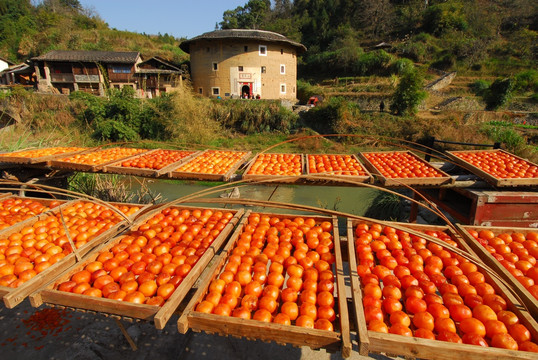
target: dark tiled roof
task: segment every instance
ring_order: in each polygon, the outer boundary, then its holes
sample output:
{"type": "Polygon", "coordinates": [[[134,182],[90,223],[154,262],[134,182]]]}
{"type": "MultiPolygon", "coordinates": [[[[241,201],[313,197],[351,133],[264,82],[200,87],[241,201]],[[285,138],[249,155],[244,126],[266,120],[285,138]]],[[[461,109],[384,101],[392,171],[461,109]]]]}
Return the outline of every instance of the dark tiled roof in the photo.
{"type": "Polygon", "coordinates": [[[261,30],[241,29],[232,29],[228,30],[217,30],[200,35],[188,40],[184,41],[180,44],[180,48],[185,52],[189,53],[190,44],[194,43],[195,41],[202,40],[238,39],[258,40],[260,41],[282,43],[288,44],[296,48],[299,53],[306,51],[306,47],[299,43],[291,40],[280,34],[273,32],[261,30]]]}
{"type": "Polygon", "coordinates": [[[141,72],[147,70],[158,70],[160,69],[174,72],[178,72],[182,73],[182,70],[175,66],[169,63],[165,60],[157,56],[156,56],[149,59],[143,61],[137,65],[138,67],[138,71],[136,72],[141,72]],[[147,69],[142,68],[145,64],[149,64],[151,66],[152,61],[153,62],[161,65],[157,68],[158,67],[147,69]],[[166,68],[168,69],[163,69],[166,68]]]}
{"type": "Polygon", "coordinates": [[[103,51],[73,51],[55,50],[31,59],[35,61],[47,61],[90,62],[117,63],[135,63],[140,55],[138,52],[125,52],[103,51]]]}
{"type": "Polygon", "coordinates": [[[136,72],[136,74],[181,74],[184,73],[180,70],[175,70],[155,69],[138,69],[136,72]]]}

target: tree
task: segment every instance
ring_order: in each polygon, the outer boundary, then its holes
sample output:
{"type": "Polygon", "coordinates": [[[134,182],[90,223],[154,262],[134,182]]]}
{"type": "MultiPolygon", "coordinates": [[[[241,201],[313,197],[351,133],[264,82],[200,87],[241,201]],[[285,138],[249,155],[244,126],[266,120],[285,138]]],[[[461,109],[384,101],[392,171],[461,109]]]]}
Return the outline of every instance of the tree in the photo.
{"type": "Polygon", "coordinates": [[[368,33],[372,34],[376,37],[385,35],[391,28],[394,21],[394,10],[392,5],[389,0],[365,0],[358,3],[354,14],[355,24],[358,28],[363,29],[368,33]]]}
{"type": "Polygon", "coordinates": [[[235,29],[239,28],[248,29],[257,29],[262,28],[270,12],[270,0],[250,0],[244,7],[239,6],[234,10],[226,10],[223,15],[223,20],[220,24],[222,29],[235,29]]]}
{"type": "Polygon", "coordinates": [[[399,83],[392,97],[392,101],[390,109],[398,115],[405,115],[417,113],[419,103],[425,99],[427,95],[425,91],[422,90],[423,77],[415,68],[403,74],[399,83]]]}

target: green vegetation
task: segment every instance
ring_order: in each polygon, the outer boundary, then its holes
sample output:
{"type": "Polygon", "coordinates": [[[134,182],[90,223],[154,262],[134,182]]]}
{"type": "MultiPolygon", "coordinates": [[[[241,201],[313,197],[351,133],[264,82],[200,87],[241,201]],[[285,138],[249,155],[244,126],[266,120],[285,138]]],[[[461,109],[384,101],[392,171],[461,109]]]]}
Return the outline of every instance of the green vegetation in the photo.
{"type": "Polygon", "coordinates": [[[444,70],[457,70],[462,73],[492,74],[498,76],[506,76],[531,67],[536,60],[536,46],[538,5],[534,1],[516,0],[488,2],[475,2],[463,0],[412,0],[408,1],[396,0],[334,1],[312,0],[248,0],[245,5],[225,12],[220,27],[224,29],[237,28],[263,29],[278,32],[306,45],[309,51],[303,55],[300,69],[304,76],[337,76],[341,74],[375,74],[383,71],[384,55],[377,50],[372,52],[372,46],[391,39],[393,55],[404,57],[444,70]],[[377,63],[375,68],[368,67],[373,63],[377,63]]]}
{"type": "MultiPolygon", "coordinates": [[[[320,134],[334,134],[338,136],[322,139],[314,137],[280,145],[275,151],[349,152],[382,144],[388,147],[399,145],[399,139],[420,142],[432,135],[446,140],[489,143],[499,140],[505,147],[531,159],[537,157],[535,126],[538,98],[538,71],[532,67],[536,62],[538,4],[525,0],[511,0],[499,2],[473,2],[465,0],[367,0],[363,1],[281,0],[247,0],[245,5],[225,11],[220,28],[254,28],[279,32],[306,45],[308,50],[298,58],[300,80],[297,84],[297,97],[303,104],[314,94],[323,98],[319,106],[298,115],[272,101],[214,100],[197,96],[186,86],[173,93],[152,99],[136,99],[129,90],[111,90],[104,99],[83,93],[74,93],[69,97],[34,94],[19,87],[0,95],[1,102],[21,116],[21,122],[5,131],[0,137],[0,148],[12,150],[28,147],[72,144],[90,146],[111,142],[130,142],[142,147],[201,148],[211,147],[260,150],[295,137],[320,134]],[[442,96],[431,91],[425,100],[424,83],[438,76],[437,70],[458,71],[458,76],[467,79],[451,85],[442,96]],[[461,104],[463,110],[437,113],[416,110],[421,103],[427,109],[434,109],[449,98],[465,97],[472,105],[461,104]],[[503,115],[505,109],[523,112],[531,124],[514,124],[517,115],[503,115]],[[504,110],[499,113],[472,112],[484,108],[504,110]],[[381,100],[391,112],[377,112],[381,100]],[[505,124],[487,122],[502,119],[505,124]]],[[[140,51],[144,55],[160,56],[178,65],[188,64],[188,56],[177,47],[181,40],[167,34],[147,35],[110,29],[99,16],[83,8],[78,0],[2,0],[0,4],[0,56],[20,62],[54,49],[140,51]]]]}
{"type": "Polygon", "coordinates": [[[421,101],[425,99],[427,95],[422,89],[423,78],[419,71],[412,69],[404,73],[400,80],[392,98],[391,109],[393,111],[398,115],[406,115],[415,114],[421,101]]]}
{"type": "Polygon", "coordinates": [[[0,55],[14,62],[20,62],[33,57],[38,56],[52,50],[95,50],[140,51],[143,55],[160,56],[178,65],[188,61],[188,55],[181,51],[178,46],[181,40],[167,34],[148,35],[110,29],[106,23],[97,15],[82,7],[78,0],[43,0],[39,1],[25,0],[1,0],[0,5],[0,55]]]}

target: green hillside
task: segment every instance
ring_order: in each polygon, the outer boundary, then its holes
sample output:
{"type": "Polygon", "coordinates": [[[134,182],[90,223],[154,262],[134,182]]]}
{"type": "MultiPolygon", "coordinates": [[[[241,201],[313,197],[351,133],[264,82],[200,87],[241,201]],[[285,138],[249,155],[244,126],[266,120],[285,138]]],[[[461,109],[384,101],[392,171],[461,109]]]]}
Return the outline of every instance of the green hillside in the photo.
{"type": "MultiPolygon", "coordinates": [[[[188,84],[177,92],[156,99],[138,99],[126,92],[111,91],[106,99],[76,92],[67,98],[28,92],[18,89],[0,95],[5,109],[21,118],[12,136],[0,137],[0,148],[11,150],[24,147],[73,142],[86,145],[114,141],[143,141],[150,147],[166,145],[187,148],[195,146],[259,150],[283,140],[290,134],[334,134],[402,139],[423,143],[431,136],[446,140],[484,143],[501,142],[504,148],[531,159],[538,159],[538,3],[525,0],[362,0],[250,0],[243,6],[224,12],[220,28],[255,28],[279,32],[306,45],[309,50],[299,58],[298,98],[304,102],[310,95],[323,95],[322,105],[303,113],[293,112],[276,101],[222,101],[196,96],[188,84]],[[425,91],[424,86],[450,71],[457,71],[457,76],[443,88],[425,91]],[[381,100],[386,104],[385,112],[378,112],[381,100]]],[[[0,0],[0,57],[19,62],[55,49],[137,51],[147,56],[160,56],[178,65],[188,66],[189,56],[178,48],[181,40],[167,34],[147,35],[111,29],[99,16],[81,7],[78,0],[0,0]]],[[[352,139],[343,137],[324,140],[306,141],[290,151],[352,151],[352,139]]]]}
{"type": "Polygon", "coordinates": [[[45,53],[51,50],[92,50],[115,51],[140,51],[142,55],[155,56],[160,56],[178,65],[188,60],[188,55],[179,49],[180,40],[166,34],[149,35],[111,29],[97,14],[93,14],[81,6],[78,0],[44,0],[35,6],[31,0],[0,0],[0,56],[15,62],[19,62],[45,53]]]}

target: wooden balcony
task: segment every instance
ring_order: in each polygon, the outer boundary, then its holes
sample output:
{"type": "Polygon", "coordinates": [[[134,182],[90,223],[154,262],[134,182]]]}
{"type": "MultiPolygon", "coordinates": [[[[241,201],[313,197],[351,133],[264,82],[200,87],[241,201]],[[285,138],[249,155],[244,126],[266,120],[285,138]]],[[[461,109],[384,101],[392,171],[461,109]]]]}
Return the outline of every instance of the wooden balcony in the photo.
{"type": "Polygon", "coordinates": [[[73,83],[75,82],[75,80],[73,74],[69,73],[52,73],[50,74],[51,80],[51,82],[73,83]]]}

